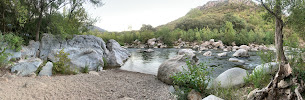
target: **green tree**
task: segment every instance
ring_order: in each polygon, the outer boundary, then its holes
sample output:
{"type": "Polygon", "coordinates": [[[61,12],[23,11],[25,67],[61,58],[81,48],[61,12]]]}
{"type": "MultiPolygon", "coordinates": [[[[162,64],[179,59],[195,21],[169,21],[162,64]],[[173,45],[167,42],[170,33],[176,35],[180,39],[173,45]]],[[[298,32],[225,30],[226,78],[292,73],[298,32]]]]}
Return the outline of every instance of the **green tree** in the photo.
{"type": "Polygon", "coordinates": [[[233,41],[234,43],[236,31],[233,29],[233,24],[232,23],[227,21],[224,28],[225,28],[225,33],[224,31],[225,34],[222,40],[223,40],[224,44],[227,44],[228,45],[232,43],[233,41]]]}

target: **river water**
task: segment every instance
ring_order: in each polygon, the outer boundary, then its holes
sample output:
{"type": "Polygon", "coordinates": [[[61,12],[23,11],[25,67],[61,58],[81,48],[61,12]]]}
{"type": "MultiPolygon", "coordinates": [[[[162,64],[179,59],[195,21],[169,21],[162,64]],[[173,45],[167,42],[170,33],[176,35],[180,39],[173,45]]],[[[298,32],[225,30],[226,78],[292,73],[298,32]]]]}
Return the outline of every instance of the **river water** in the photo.
{"type": "MultiPolygon", "coordinates": [[[[150,53],[142,52],[137,52],[140,50],[133,48],[128,48],[127,50],[131,53],[130,57],[120,69],[124,70],[137,72],[155,75],[157,75],[158,69],[161,64],[168,59],[173,57],[176,56],[179,49],[172,48],[152,49],[156,51],[150,53]]],[[[235,67],[239,67],[245,69],[249,72],[251,72],[255,67],[256,66],[261,64],[261,62],[260,58],[257,54],[257,52],[249,52],[250,56],[251,57],[245,58],[237,58],[245,61],[245,65],[238,62],[232,62],[228,61],[229,58],[233,58],[232,56],[234,52],[235,51],[228,52],[228,56],[224,57],[218,57],[217,55],[218,53],[222,53],[224,51],[216,50],[211,50],[212,52],[212,56],[203,56],[203,53],[207,51],[202,51],[201,53],[197,52],[195,53],[197,57],[198,57],[200,62],[206,63],[209,67],[214,69],[212,76],[212,77],[216,77],[220,74],[228,69],[235,67]]],[[[146,49],[141,49],[144,50],[146,49]]]]}

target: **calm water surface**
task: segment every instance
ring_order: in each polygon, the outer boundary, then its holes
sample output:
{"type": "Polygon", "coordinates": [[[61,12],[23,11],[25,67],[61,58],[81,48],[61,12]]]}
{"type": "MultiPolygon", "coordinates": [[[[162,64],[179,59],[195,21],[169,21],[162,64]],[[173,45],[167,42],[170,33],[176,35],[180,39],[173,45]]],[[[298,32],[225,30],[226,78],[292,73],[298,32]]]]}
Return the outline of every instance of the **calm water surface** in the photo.
{"type": "MultiPolygon", "coordinates": [[[[164,61],[177,55],[178,50],[180,49],[168,48],[163,49],[157,48],[159,49],[152,49],[156,51],[150,53],[140,52],[137,51],[140,49],[130,48],[126,49],[131,53],[131,56],[120,69],[124,70],[137,72],[149,74],[156,75],[159,67],[164,61]]],[[[228,61],[229,57],[231,59],[234,52],[228,52],[228,56],[226,57],[218,57],[217,55],[218,53],[222,53],[224,51],[212,50],[212,56],[206,57],[202,55],[205,51],[200,52],[202,53],[196,52],[196,56],[198,57],[200,62],[204,62],[205,63],[209,66],[214,69],[213,75],[211,76],[216,77],[223,72],[228,69],[235,67],[239,67],[248,70],[248,72],[251,72],[255,66],[256,66],[262,63],[261,62],[259,56],[257,56],[256,52],[248,52],[251,56],[248,58],[238,58],[245,61],[247,63],[243,64],[236,62],[232,62],[228,61]]],[[[142,49],[140,50],[144,50],[146,49],[142,49]]]]}

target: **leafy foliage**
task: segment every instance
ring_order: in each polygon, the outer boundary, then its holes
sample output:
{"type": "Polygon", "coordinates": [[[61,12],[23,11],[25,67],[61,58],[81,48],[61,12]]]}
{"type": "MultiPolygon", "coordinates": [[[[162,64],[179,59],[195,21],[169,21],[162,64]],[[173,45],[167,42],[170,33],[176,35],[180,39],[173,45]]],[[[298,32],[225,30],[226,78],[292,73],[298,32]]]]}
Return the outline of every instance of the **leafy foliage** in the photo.
{"type": "Polygon", "coordinates": [[[24,41],[23,38],[20,37],[13,34],[14,33],[8,33],[10,34],[5,34],[4,37],[5,42],[7,43],[9,48],[16,51],[20,51],[22,49],[23,41],[24,41]]]}
{"type": "Polygon", "coordinates": [[[207,85],[210,80],[211,71],[207,69],[209,68],[208,67],[202,63],[198,64],[200,65],[192,65],[190,61],[187,61],[187,68],[184,68],[182,72],[177,73],[170,77],[174,80],[173,82],[174,84],[182,87],[191,88],[196,90],[202,93],[207,93],[206,90],[207,85]]]}
{"type": "Polygon", "coordinates": [[[246,78],[244,78],[244,80],[246,84],[250,84],[254,85],[255,88],[262,88],[266,86],[270,81],[272,77],[272,75],[266,74],[264,70],[262,69],[258,69],[260,70],[254,70],[252,74],[248,74],[246,78]]]}
{"type": "Polygon", "coordinates": [[[58,61],[53,63],[52,73],[55,74],[59,73],[60,74],[68,74],[68,75],[72,74],[76,74],[76,71],[73,71],[71,67],[70,68],[70,63],[71,59],[68,58],[69,53],[65,53],[63,48],[62,50],[57,53],[56,55],[56,59],[58,59],[58,61]]]}

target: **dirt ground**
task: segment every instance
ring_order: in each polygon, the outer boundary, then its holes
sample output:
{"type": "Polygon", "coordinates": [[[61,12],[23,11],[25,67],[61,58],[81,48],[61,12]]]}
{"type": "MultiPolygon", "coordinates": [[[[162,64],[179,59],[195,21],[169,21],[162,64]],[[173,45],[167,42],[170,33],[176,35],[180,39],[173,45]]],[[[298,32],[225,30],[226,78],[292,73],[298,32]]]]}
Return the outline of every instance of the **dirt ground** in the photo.
{"type": "Polygon", "coordinates": [[[63,100],[61,99],[68,100],[134,100],[132,99],[139,100],[172,100],[174,99],[173,95],[169,93],[169,86],[160,81],[153,75],[144,74],[140,73],[124,71],[117,69],[112,69],[114,70],[109,70],[98,72],[99,75],[89,74],[82,74],[66,76],[55,76],[49,77],[45,76],[27,77],[14,77],[14,75],[3,75],[0,79],[0,100],[9,100],[13,99],[22,100],[30,100],[34,99],[39,100],[63,100]]]}

